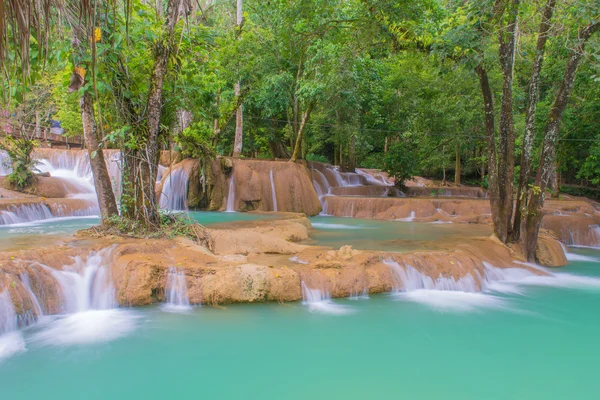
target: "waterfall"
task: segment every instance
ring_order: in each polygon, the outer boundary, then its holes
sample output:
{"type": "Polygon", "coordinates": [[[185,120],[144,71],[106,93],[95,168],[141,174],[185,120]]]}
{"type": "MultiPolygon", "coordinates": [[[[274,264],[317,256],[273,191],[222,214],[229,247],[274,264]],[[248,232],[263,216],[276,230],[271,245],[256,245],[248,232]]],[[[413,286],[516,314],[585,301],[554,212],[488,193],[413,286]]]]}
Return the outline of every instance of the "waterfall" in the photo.
{"type": "Polygon", "coordinates": [[[96,252],[92,252],[85,262],[81,257],[74,257],[74,264],[67,266],[62,270],[51,270],[52,274],[61,287],[63,300],[62,308],[65,313],[75,313],[93,310],[104,310],[118,307],[115,297],[115,290],[112,282],[110,268],[110,259],[113,248],[108,248],[96,252]]]}
{"type": "Polygon", "coordinates": [[[10,294],[8,290],[3,290],[0,294],[0,335],[17,330],[18,326],[17,321],[17,317],[12,301],[10,294]]]}
{"type": "Polygon", "coordinates": [[[44,310],[42,306],[37,297],[33,291],[30,282],[29,275],[25,273],[20,273],[19,276],[22,283],[29,296],[29,297],[32,302],[35,314],[38,317],[44,315],[44,310]]]}
{"type": "Polygon", "coordinates": [[[234,175],[233,170],[229,181],[229,187],[227,197],[227,204],[226,211],[229,212],[235,212],[235,186],[234,175]]]}
{"type": "Polygon", "coordinates": [[[48,206],[42,203],[31,204],[12,205],[3,210],[0,210],[0,225],[8,225],[24,223],[52,218],[55,217],[54,216],[48,206]]]}
{"type": "Polygon", "coordinates": [[[161,208],[173,211],[184,211],[188,209],[187,204],[187,197],[189,178],[189,172],[183,168],[176,168],[178,169],[171,170],[165,180],[160,197],[160,206],[161,208]]]}
{"type": "Polygon", "coordinates": [[[394,291],[400,291],[400,287],[405,293],[422,289],[429,290],[448,291],[479,292],[479,285],[475,278],[470,273],[456,280],[452,277],[446,277],[440,276],[434,279],[420,272],[410,265],[406,264],[403,267],[395,261],[391,260],[385,260],[384,263],[389,266],[394,276],[394,291]]]}
{"type": "Polygon", "coordinates": [[[25,342],[21,334],[18,330],[18,322],[16,313],[8,290],[4,290],[0,295],[0,363],[4,359],[14,354],[26,350],[25,342]]]}
{"type": "Polygon", "coordinates": [[[273,171],[271,168],[270,173],[270,179],[272,195],[273,211],[277,212],[278,210],[276,192],[274,182],[273,171]]]}
{"type": "Polygon", "coordinates": [[[409,215],[409,217],[404,218],[400,218],[396,219],[396,221],[413,222],[416,216],[416,215],[415,211],[411,211],[409,215]]]}
{"type": "Polygon", "coordinates": [[[157,177],[156,182],[157,184],[160,183],[163,177],[163,176],[167,169],[165,166],[159,165],[158,164],[157,173],[157,177]]]}
{"type": "Polygon", "coordinates": [[[0,176],[4,176],[9,174],[12,170],[10,165],[10,161],[8,155],[5,151],[1,150],[0,151],[0,176]]]}
{"type": "Polygon", "coordinates": [[[162,309],[169,312],[176,312],[189,311],[191,308],[188,295],[187,283],[185,273],[183,270],[179,270],[175,267],[170,267],[168,271],[166,290],[166,298],[167,302],[163,305],[162,309]]]}
{"type": "Polygon", "coordinates": [[[303,280],[301,283],[303,299],[303,304],[306,305],[311,312],[316,312],[328,314],[339,315],[347,314],[354,311],[353,309],[347,306],[334,303],[331,299],[331,293],[326,289],[310,288],[303,280]]]}

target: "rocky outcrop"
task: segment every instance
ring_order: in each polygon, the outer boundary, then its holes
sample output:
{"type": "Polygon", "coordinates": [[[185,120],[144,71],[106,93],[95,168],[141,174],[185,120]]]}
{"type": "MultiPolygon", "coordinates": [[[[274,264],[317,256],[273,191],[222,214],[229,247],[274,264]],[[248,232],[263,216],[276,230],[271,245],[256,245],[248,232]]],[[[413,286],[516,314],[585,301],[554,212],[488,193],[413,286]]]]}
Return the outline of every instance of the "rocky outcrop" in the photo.
{"type": "Polygon", "coordinates": [[[404,198],[347,198],[335,196],[326,196],[323,200],[325,205],[324,213],[334,216],[360,218],[388,220],[395,220],[402,219],[428,222],[433,221],[446,221],[462,223],[491,223],[491,214],[489,201],[485,200],[465,199],[426,199],[404,198]]]}
{"type": "MultiPolygon", "coordinates": [[[[233,179],[233,211],[272,211],[297,212],[309,215],[317,215],[321,209],[319,200],[312,185],[309,172],[304,164],[284,161],[250,160],[223,158],[218,158],[214,160],[198,160],[186,159],[172,166],[170,170],[185,169],[189,176],[187,201],[189,209],[216,210],[223,210],[227,209],[231,179],[233,179]]],[[[168,170],[156,189],[157,194],[163,191],[164,182],[168,177],[168,170]]]]}
{"type": "MultiPolygon", "coordinates": [[[[34,184],[22,191],[25,197],[34,196],[48,198],[66,198],[76,194],[81,193],[81,188],[74,182],[60,177],[44,176],[37,176],[34,184]]],[[[0,186],[7,190],[11,190],[11,187],[7,186],[5,178],[0,177],[0,186]]],[[[20,197],[24,197],[22,194],[20,197]]]]}
{"type": "Polygon", "coordinates": [[[168,168],[175,164],[181,162],[184,158],[181,152],[173,150],[160,150],[159,165],[163,166],[168,168]]]}

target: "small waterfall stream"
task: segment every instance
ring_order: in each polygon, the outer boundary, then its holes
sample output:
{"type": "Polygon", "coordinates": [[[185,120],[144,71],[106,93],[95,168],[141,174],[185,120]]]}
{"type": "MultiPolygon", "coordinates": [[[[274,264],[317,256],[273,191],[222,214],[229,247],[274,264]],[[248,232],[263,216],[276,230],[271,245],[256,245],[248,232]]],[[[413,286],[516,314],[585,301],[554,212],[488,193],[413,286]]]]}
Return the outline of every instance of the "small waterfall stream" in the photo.
{"type": "Polygon", "coordinates": [[[303,280],[301,283],[303,299],[303,304],[307,306],[309,311],[327,314],[340,315],[347,314],[353,312],[353,309],[348,306],[338,304],[333,302],[329,290],[309,287],[303,280]]]}
{"type": "Polygon", "coordinates": [[[30,298],[33,304],[35,314],[39,317],[44,315],[44,309],[32,289],[29,277],[29,275],[25,273],[20,273],[19,275],[20,279],[30,298]]]}
{"type": "Polygon", "coordinates": [[[108,248],[96,252],[92,252],[85,262],[81,257],[76,257],[74,264],[70,266],[66,266],[64,270],[52,270],[52,274],[58,282],[61,287],[63,300],[62,306],[65,313],[74,313],[83,312],[91,310],[104,310],[118,307],[115,296],[115,289],[112,282],[110,270],[110,263],[112,248],[108,248]]]}
{"type": "Polygon", "coordinates": [[[166,303],[161,307],[164,311],[171,312],[185,312],[191,310],[188,294],[187,282],[184,270],[179,270],[175,267],[170,267],[168,271],[166,289],[166,303]]]}
{"type": "Polygon", "coordinates": [[[277,200],[275,187],[274,182],[273,170],[271,168],[270,173],[270,179],[272,196],[273,210],[273,211],[277,212],[278,210],[277,200]]]}
{"type": "Polygon", "coordinates": [[[25,342],[21,333],[18,329],[18,319],[8,290],[4,290],[0,295],[0,362],[14,354],[25,350],[25,342]]]}
{"type": "Polygon", "coordinates": [[[235,212],[235,185],[234,174],[232,170],[231,176],[229,180],[229,186],[227,195],[227,199],[226,212],[235,212]]]}
{"type": "Polygon", "coordinates": [[[160,207],[172,211],[184,211],[188,209],[187,203],[187,199],[189,179],[189,172],[183,168],[178,168],[171,171],[167,176],[163,185],[160,200],[160,207]]]}

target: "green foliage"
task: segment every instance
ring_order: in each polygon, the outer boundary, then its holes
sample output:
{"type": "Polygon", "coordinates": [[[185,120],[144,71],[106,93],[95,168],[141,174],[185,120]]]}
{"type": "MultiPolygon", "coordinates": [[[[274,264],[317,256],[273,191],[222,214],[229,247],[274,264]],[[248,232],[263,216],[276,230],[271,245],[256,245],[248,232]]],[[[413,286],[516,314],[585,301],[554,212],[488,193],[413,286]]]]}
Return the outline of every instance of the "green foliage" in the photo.
{"type": "Polygon", "coordinates": [[[600,201],[600,188],[571,185],[561,185],[560,189],[560,193],[568,194],[573,196],[582,197],[586,197],[593,200],[600,201]]]}
{"type": "Polygon", "coordinates": [[[401,140],[392,144],[389,149],[384,158],[384,162],[383,171],[387,172],[390,176],[394,178],[397,186],[402,187],[404,186],[404,182],[414,177],[419,172],[419,162],[417,154],[417,146],[412,140],[401,140]]]}
{"type": "Polygon", "coordinates": [[[322,155],[316,154],[314,154],[310,153],[312,154],[307,154],[306,159],[308,161],[314,161],[324,163],[330,163],[330,160],[326,157],[322,155]]]}
{"type": "Polygon", "coordinates": [[[18,138],[11,136],[7,136],[0,141],[0,150],[6,151],[9,157],[12,170],[10,174],[5,178],[9,186],[18,190],[23,190],[31,186],[35,181],[35,176],[33,172],[37,161],[32,156],[33,150],[38,143],[27,138],[18,138]]]}
{"type": "Polygon", "coordinates": [[[211,158],[215,156],[215,150],[213,133],[212,128],[200,122],[192,124],[181,132],[176,139],[179,146],[183,154],[189,157],[198,158],[203,158],[207,157],[211,158]]]}

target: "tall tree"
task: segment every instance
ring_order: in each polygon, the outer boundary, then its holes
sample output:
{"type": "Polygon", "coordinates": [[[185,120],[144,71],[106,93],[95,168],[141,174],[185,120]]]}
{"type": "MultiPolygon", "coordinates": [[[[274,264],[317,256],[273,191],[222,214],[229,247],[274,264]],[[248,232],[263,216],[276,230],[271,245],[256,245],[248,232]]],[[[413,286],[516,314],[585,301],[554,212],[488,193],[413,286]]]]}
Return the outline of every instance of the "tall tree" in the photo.
{"type": "MultiPolygon", "coordinates": [[[[236,109],[236,121],[235,136],[233,153],[233,157],[238,157],[241,155],[243,147],[243,104],[239,104],[239,105],[236,109]]],[[[243,20],[243,0],[237,0],[236,13],[236,22],[239,35],[242,28],[243,20]]],[[[241,82],[238,80],[235,84],[234,89],[235,95],[237,99],[241,98],[241,82]]]]}

